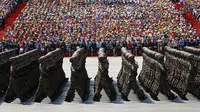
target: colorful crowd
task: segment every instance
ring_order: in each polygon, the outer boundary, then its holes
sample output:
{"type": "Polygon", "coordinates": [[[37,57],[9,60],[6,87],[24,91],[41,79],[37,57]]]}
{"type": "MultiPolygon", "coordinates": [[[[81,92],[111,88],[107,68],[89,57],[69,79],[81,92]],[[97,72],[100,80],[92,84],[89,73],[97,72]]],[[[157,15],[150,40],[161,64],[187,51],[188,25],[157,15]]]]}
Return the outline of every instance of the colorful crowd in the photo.
{"type": "Polygon", "coordinates": [[[17,0],[0,0],[0,24],[1,28],[0,29],[4,29],[5,21],[5,20],[9,15],[10,13],[14,11],[17,7],[17,0]]]}
{"type": "Polygon", "coordinates": [[[200,1],[198,0],[187,0],[187,8],[188,6],[190,13],[191,11],[193,15],[200,23],[200,1]]]}
{"type": "Polygon", "coordinates": [[[191,24],[184,19],[184,10],[177,10],[171,1],[165,0],[115,0],[109,4],[102,2],[107,0],[97,0],[98,2],[92,2],[84,3],[88,0],[80,0],[75,2],[71,0],[31,0],[12,26],[8,30],[1,43],[1,47],[2,51],[8,49],[17,47],[21,53],[37,48],[47,52],[51,51],[58,47],[62,47],[67,54],[71,54],[77,46],[86,48],[90,53],[97,52],[99,48],[103,47],[107,49],[108,52],[112,52],[114,56],[119,54],[121,47],[125,47],[134,52],[140,53],[142,47],[145,46],[155,50],[162,51],[163,46],[167,45],[172,47],[181,49],[185,45],[199,47],[200,40],[199,36],[193,28],[191,24]],[[117,1],[122,1],[122,3],[115,2],[117,1]],[[125,2],[130,1],[132,2],[125,2]]]}

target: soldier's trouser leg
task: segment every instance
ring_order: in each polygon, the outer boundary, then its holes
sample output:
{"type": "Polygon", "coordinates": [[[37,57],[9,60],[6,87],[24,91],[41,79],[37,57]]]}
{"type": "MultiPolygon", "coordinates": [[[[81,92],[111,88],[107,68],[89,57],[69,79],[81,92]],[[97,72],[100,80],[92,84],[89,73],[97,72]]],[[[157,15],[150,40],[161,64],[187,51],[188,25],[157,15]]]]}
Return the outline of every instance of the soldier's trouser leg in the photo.
{"type": "Polygon", "coordinates": [[[161,86],[160,84],[161,88],[160,92],[165,95],[166,95],[166,98],[167,96],[169,100],[174,100],[177,96],[173,93],[171,92],[169,87],[167,83],[167,79],[166,81],[167,78],[164,76],[160,77],[162,78],[161,81],[161,86]]]}
{"type": "Polygon", "coordinates": [[[94,95],[93,100],[99,102],[102,95],[100,93],[102,89],[102,87],[98,84],[99,85],[94,85],[94,95]]]}
{"type": "Polygon", "coordinates": [[[0,97],[4,96],[6,92],[7,88],[8,87],[5,87],[3,83],[0,83],[1,86],[2,84],[2,87],[0,87],[0,97]]]}
{"type": "Polygon", "coordinates": [[[177,93],[182,100],[187,100],[185,101],[190,100],[186,97],[187,93],[183,94],[182,93],[177,91],[177,93]]]}
{"type": "MultiPolygon", "coordinates": [[[[0,97],[3,97],[5,95],[9,85],[10,73],[10,71],[6,69],[6,71],[5,69],[3,73],[2,71],[0,82],[0,97]]],[[[9,65],[8,68],[10,67],[9,65]]]]}
{"type": "Polygon", "coordinates": [[[85,86],[86,90],[85,88],[84,98],[83,96],[82,101],[86,101],[89,97],[90,91],[90,78],[88,78],[86,82],[85,86]]]}
{"type": "Polygon", "coordinates": [[[197,100],[200,100],[200,91],[198,87],[195,88],[197,89],[190,90],[190,93],[199,99],[197,100]]]}
{"type": "Polygon", "coordinates": [[[117,83],[118,91],[121,92],[122,90],[122,86],[120,80],[120,79],[122,75],[123,69],[122,67],[117,77],[117,83]]]}
{"type": "Polygon", "coordinates": [[[121,98],[125,101],[130,101],[128,98],[129,93],[130,93],[131,88],[128,84],[127,86],[124,82],[121,93],[121,98]]]}
{"type": "Polygon", "coordinates": [[[104,89],[107,95],[110,99],[110,101],[112,101],[116,100],[117,93],[116,92],[114,87],[112,83],[109,84],[108,82],[108,85],[104,87],[104,89]]]}
{"type": "Polygon", "coordinates": [[[161,93],[165,95],[166,95],[166,96],[169,100],[173,100],[178,97],[169,90],[170,89],[165,88],[161,88],[161,93]]]}
{"type": "MultiPolygon", "coordinates": [[[[58,69],[57,73],[61,75],[58,79],[55,79],[60,82],[60,83],[56,85],[56,88],[58,88],[54,90],[50,92],[49,90],[48,95],[52,102],[53,102],[63,93],[63,89],[66,84],[67,81],[68,83],[68,78],[65,78],[64,73],[65,72],[61,69],[58,69]]],[[[49,86],[51,86],[50,84],[49,86]]]]}
{"type": "Polygon", "coordinates": [[[119,82],[118,80],[117,84],[118,90],[121,94],[122,90],[122,86],[123,86],[122,82],[119,82]]]}
{"type": "Polygon", "coordinates": [[[73,100],[75,96],[75,88],[73,83],[71,83],[71,84],[66,97],[65,100],[65,101],[69,102],[73,101],[73,100]]]}
{"type": "Polygon", "coordinates": [[[15,100],[17,96],[13,89],[11,85],[12,85],[12,82],[8,89],[6,94],[5,99],[4,101],[8,103],[10,103],[14,100],[15,100]]]}
{"type": "Polygon", "coordinates": [[[47,95],[44,89],[44,84],[43,86],[44,82],[45,81],[41,81],[39,85],[38,91],[37,91],[36,95],[35,102],[41,102],[43,99],[47,97],[47,95]]]}
{"type": "Polygon", "coordinates": [[[133,81],[132,85],[133,83],[133,88],[131,88],[135,91],[134,92],[137,96],[140,101],[142,101],[146,99],[147,98],[146,95],[145,95],[143,90],[139,88],[137,81],[135,81],[137,80],[133,81]]]}
{"type": "MultiPolygon", "coordinates": [[[[179,95],[182,100],[189,100],[186,96],[188,92],[189,88],[188,87],[184,87],[182,84],[182,81],[180,80],[179,79],[178,83],[174,83],[179,85],[177,85],[178,87],[177,91],[176,89],[178,95],[179,95]],[[185,88],[187,89],[183,92],[182,89],[185,88]]],[[[192,82],[190,81],[191,77],[190,77],[188,82],[192,82]]]]}

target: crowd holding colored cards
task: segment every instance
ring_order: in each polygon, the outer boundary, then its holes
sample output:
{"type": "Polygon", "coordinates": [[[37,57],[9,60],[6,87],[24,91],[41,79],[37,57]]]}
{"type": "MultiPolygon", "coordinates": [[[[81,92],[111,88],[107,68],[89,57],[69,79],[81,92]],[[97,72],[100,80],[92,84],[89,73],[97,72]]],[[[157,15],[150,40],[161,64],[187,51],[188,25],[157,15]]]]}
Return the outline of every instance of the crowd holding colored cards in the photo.
{"type": "Polygon", "coordinates": [[[187,5],[189,9],[197,20],[200,22],[200,1],[198,0],[187,0],[187,5]]]}
{"type": "Polygon", "coordinates": [[[9,15],[10,13],[14,11],[17,7],[17,1],[15,0],[0,0],[0,24],[1,28],[0,29],[4,29],[5,20],[9,15]]]}
{"type": "Polygon", "coordinates": [[[191,24],[187,22],[183,15],[185,10],[177,10],[171,1],[161,0],[107,0],[97,0],[92,2],[85,0],[80,0],[75,2],[71,0],[30,0],[27,5],[15,22],[8,30],[7,34],[5,35],[1,44],[3,50],[9,49],[17,46],[22,52],[37,48],[48,52],[53,50],[58,47],[62,47],[68,52],[75,49],[78,46],[83,47],[89,50],[93,49],[97,52],[99,48],[103,47],[107,49],[117,49],[122,47],[126,47],[130,50],[141,49],[142,46],[148,47],[156,51],[163,44],[176,48],[180,48],[186,45],[191,46],[198,47],[200,42],[199,36],[193,28],[191,24]]]}

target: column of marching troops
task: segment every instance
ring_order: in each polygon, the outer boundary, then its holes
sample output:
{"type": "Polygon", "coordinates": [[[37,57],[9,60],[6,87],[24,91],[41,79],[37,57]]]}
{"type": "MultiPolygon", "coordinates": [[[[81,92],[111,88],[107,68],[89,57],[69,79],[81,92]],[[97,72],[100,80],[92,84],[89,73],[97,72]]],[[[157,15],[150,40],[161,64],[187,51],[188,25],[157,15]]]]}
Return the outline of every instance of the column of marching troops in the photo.
{"type": "MultiPolygon", "coordinates": [[[[109,77],[108,72],[109,64],[104,48],[99,49],[98,56],[98,69],[96,77],[94,79],[94,93],[93,100],[98,102],[101,98],[100,90],[104,89],[107,96],[109,97],[110,101],[114,101],[117,97],[117,91],[121,93],[121,98],[125,101],[129,101],[128,96],[132,89],[140,101],[144,101],[147,97],[144,93],[145,90],[150,95],[153,100],[159,101],[158,94],[161,93],[165,95],[170,100],[174,100],[179,96],[183,100],[188,100],[186,96],[188,91],[200,100],[200,49],[185,47],[183,51],[176,50],[165,46],[165,55],[156,52],[144,47],[143,50],[143,62],[142,69],[139,75],[137,73],[138,65],[133,54],[132,54],[125,48],[121,48],[122,58],[122,65],[117,78],[117,89],[113,85],[113,79],[109,77]],[[177,95],[173,93],[177,93],[177,95]]],[[[16,56],[16,49],[12,50],[0,53],[0,97],[5,97],[4,101],[9,103],[13,101],[18,97],[22,103],[26,101],[35,95],[35,102],[41,102],[44,98],[49,97],[52,102],[56,100],[62,93],[65,85],[68,81],[62,68],[63,60],[63,54],[62,49],[57,49],[51,52],[46,55],[42,56],[40,51],[36,49],[16,56]]],[[[86,58],[85,51],[81,48],[77,48],[70,59],[71,65],[71,77],[70,79],[71,83],[65,99],[65,101],[70,102],[75,98],[75,90],[83,101],[86,101],[90,95],[90,79],[85,68],[86,58]]]]}

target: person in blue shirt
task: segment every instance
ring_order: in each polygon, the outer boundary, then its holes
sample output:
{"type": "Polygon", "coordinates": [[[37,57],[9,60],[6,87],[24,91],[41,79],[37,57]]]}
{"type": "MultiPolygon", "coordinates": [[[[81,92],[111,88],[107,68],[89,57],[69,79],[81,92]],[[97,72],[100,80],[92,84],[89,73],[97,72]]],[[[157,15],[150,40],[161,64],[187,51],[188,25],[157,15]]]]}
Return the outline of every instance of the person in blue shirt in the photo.
{"type": "Polygon", "coordinates": [[[179,41],[180,49],[181,51],[185,45],[185,42],[183,38],[182,37],[179,41]]]}

